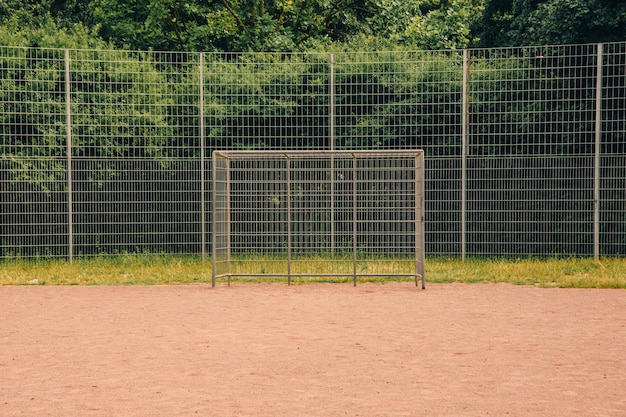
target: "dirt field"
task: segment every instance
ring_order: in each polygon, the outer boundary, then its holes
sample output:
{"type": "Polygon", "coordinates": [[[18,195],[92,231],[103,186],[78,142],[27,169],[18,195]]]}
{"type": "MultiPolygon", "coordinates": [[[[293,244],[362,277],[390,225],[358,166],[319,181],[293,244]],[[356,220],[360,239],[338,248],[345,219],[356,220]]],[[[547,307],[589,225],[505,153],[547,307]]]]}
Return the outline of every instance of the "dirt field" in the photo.
{"type": "Polygon", "coordinates": [[[0,287],[0,416],[464,416],[626,416],[626,291],[618,290],[543,289],[502,284],[430,284],[425,292],[408,283],[391,284],[329,284],[294,286],[279,284],[251,284],[212,288],[205,286],[52,287],[0,287]]]}

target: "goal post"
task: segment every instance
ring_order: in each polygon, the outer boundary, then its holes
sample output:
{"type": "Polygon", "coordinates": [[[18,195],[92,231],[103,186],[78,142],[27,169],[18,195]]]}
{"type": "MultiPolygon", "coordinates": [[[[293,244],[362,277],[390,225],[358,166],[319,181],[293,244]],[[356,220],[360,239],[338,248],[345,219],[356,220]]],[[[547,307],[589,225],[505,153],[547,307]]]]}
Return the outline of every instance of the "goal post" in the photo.
{"type": "Polygon", "coordinates": [[[286,277],[288,285],[293,278],[310,279],[351,278],[355,286],[359,277],[414,277],[416,284],[425,288],[424,189],[424,154],[422,150],[374,151],[213,151],[212,286],[219,278],[244,277],[286,277]]]}

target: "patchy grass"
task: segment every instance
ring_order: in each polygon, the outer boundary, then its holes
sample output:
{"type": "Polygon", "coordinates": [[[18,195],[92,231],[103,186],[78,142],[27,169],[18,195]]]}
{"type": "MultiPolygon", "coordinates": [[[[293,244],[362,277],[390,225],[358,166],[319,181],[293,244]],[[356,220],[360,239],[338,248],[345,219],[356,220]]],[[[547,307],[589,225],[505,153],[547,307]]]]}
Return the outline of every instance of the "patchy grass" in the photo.
{"type": "Polygon", "coordinates": [[[72,264],[64,260],[26,261],[28,260],[6,261],[0,263],[0,285],[22,285],[32,283],[35,279],[39,285],[146,285],[169,284],[183,284],[211,282],[211,268],[210,263],[203,265],[199,257],[189,256],[145,255],[122,255],[120,256],[76,259],[72,264]]]}
{"type": "Polygon", "coordinates": [[[518,259],[514,260],[498,259],[469,259],[464,262],[458,259],[445,259],[436,258],[427,260],[426,267],[427,282],[461,282],[465,283],[484,282],[498,283],[502,282],[521,285],[534,285],[543,287],[582,288],[626,288],[626,258],[604,258],[597,261],[585,258],[551,259],[518,259]]]}
{"type": "MultiPolygon", "coordinates": [[[[77,259],[71,264],[62,260],[7,260],[0,262],[0,285],[61,285],[158,285],[211,283],[211,262],[204,263],[196,256],[148,255],[143,254],[77,259]]],[[[534,285],[544,287],[584,288],[626,288],[626,258],[604,258],[599,261],[585,258],[557,259],[469,259],[464,262],[459,259],[428,258],[426,262],[426,281],[442,283],[454,282],[469,283],[491,282],[496,283],[503,282],[520,285],[534,285]]],[[[407,261],[393,262],[357,262],[358,271],[382,273],[390,266],[395,270],[406,271],[407,261]]],[[[312,262],[296,263],[293,268],[305,268],[306,273],[332,273],[331,263],[319,258],[312,262]]],[[[274,273],[284,267],[277,260],[254,261],[254,273],[274,273]]],[[[352,277],[293,277],[292,283],[323,282],[352,282],[352,277]]],[[[286,282],[286,277],[232,277],[233,282],[286,282]]],[[[413,277],[381,276],[374,277],[360,277],[359,282],[413,281],[413,277]]],[[[337,271],[351,271],[351,263],[344,260],[337,263],[337,271]]],[[[250,267],[245,261],[239,264],[235,262],[233,267],[244,268],[250,267]]]]}

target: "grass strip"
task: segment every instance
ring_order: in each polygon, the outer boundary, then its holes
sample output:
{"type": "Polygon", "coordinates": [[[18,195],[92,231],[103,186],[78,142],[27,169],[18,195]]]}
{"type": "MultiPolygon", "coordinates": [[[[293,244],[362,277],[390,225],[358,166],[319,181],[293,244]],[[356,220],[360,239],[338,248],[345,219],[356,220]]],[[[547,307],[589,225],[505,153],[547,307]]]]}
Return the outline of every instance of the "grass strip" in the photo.
{"type": "MultiPolygon", "coordinates": [[[[108,257],[78,258],[71,264],[64,260],[5,260],[0,262],[0,285],[164,285],[211,283],[211,262],[203,263],[199,256],[193,256],[128,254],[108,257]]],[[[603,258],[598,261],[587,258],[545,259],[471,259],[464,261],[453,258],[426,258],[426,283],[509,283],[519,285],[533,285],[543,287],[580,288],[626,288],[626,258],[603,258]]],[[[413,281],[412,277],[385,276],[384,271],[388,265],[405,270],[407,263],[399,261],[379,263],[375,260],[364,264],[359,261],[359,270],[380,271],[383,275],[374,277],[359,277],[359,282],[370,282],[413,281]]],[[[291,283],[300,284],[315,282],[352,282],[352,277],[293,277],[291,283]]],[[[260,275],[249,277],[232,277],[233,282],[252,282],[256,283],[287,282],[286,277],[265,277],[260,275]]],[[[253,259],[255,269],[260,273],[274,271],[278,262],[274,259],[253,259]]],[[[307,273],[315,273],[317,267],[321,273],[332,272],[332,263],[317,259],[307,265],[307,273]]],[[[344,262],[337,262],[338,271],[351,270],[344,262]]]]}

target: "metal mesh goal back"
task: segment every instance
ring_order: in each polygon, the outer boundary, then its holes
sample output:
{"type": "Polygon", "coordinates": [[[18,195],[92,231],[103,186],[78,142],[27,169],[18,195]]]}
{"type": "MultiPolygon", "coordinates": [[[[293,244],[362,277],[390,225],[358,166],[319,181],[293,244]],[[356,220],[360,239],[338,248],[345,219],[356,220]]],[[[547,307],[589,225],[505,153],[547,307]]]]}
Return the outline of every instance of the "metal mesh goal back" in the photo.
{"type": "Polygon", "coordinates": [[[359,277],[414,277],[417,286],[420,279],[424,289],[424,155],[422,150],[403,151],[214,151],[213,156],[213,203],[212,282],[214,287],[217,278],[238,276],[243,277],[286,277],[289,285],[295,277],[303,280],[352,279],[355,286],[359,277]]]}

